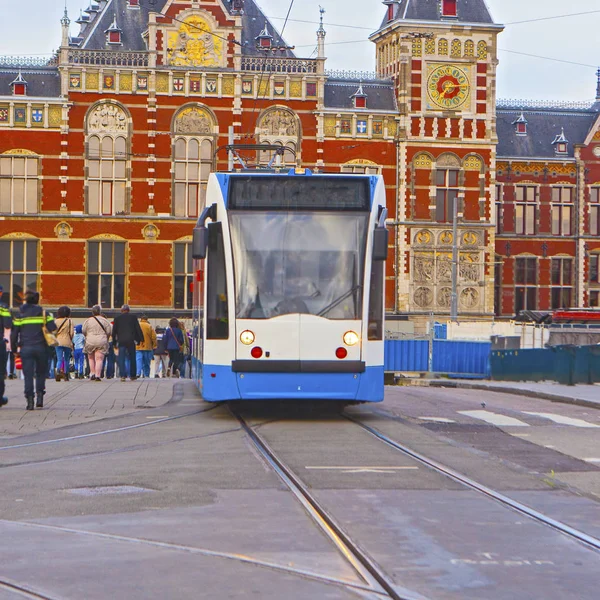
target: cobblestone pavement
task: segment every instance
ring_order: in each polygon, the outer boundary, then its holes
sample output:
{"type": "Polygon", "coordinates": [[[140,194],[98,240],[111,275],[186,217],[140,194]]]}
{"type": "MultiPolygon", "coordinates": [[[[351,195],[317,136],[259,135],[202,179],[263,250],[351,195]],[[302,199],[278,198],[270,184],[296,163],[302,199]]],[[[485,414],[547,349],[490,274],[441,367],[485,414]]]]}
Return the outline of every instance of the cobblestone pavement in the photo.
{"type": "Polygon", "coordinates": [[[88,380],[73,380],[66,382],[47,381],[44,408],[26,412],[26,401],[23,395],[23,380],[6,380],[6,393],[10,403],[0,409],[0,438],[7,438],[50,430],[69,425],[74,425],[101,419],[119,416],[143,409],[157,408],[167,403],[172,397],[173,384],[178,379],[139,379],[135,381],[120,382],[119,378],[98,383],[88,380]]]}

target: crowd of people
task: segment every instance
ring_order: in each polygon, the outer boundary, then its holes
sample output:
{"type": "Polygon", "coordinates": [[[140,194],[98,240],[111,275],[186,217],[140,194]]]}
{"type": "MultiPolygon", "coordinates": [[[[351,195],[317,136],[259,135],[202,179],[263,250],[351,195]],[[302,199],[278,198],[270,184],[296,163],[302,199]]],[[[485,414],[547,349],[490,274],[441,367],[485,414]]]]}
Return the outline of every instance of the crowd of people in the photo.
{"type": "MultiPolygon", "coordinates": [[[[72,379],[88,379],[95,382],[118,377],[122,381],[151,377],[152,361],[155,361],[154,377],[191,377],[192,339],[181,322],[175,318],[170,319],[168,327],[155,329],[144,314],[138,319],[127,305],[123,305],[120,313],[112,322],[104,315],[99,305],[92,307],[90,316],[81,324],[74,324],[69,307],[63,306],[58,309],[55,318],[39,305],[39,293],[28,291],[17,315],[13,316],[7,306],[0,303],[0,330],[3,334],[3,341],[0,345],[0,407],[9,402],[5,395],[5,378],[15,378],[19,367],[22,369],[28,410],[43,407],[46,379],[51,378],[57,381],[68,381],[72,379]]],[[[0,286],[0,298],[3,290],[0,286]]]]}

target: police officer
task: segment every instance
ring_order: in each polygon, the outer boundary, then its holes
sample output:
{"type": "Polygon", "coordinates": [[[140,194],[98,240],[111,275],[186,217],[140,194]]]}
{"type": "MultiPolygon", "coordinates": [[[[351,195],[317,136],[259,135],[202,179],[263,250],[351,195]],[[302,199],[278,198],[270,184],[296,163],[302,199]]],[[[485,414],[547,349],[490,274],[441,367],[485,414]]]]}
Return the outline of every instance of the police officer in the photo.
{"type": "MultiPolygon", "coordinates": [[[[44,321],[44,312],[39,303],[39,292],[28,291],[25,296],[25,303],[20,307],[18,315],[13,321],[13,325],[11,338],[12,348],[19,352],[22,360],[25,389],[25,395],[27,402],[27,410],[34,410],[34,374],[35,374],[37,398],[36,406],[39,408],[43,407],[43,399],[45,392],[48,348],[43,331],[44,321]]],[[[50,314],[46,314],[46,326],[49,332],[56,331],[56,325],[53,318],[50,314]]]]}
{"type": "Polygon", "coordinates": [[[11,314],[7,305],[2,303],[1,299],[3,294],[3,288],[0,284],[0,407],[8,403],[8,399],[4,396],[5,390],[5,385],[6,369],[8,354],[10,350],[10,332],[12,325],[12,321],[11,314]]]}

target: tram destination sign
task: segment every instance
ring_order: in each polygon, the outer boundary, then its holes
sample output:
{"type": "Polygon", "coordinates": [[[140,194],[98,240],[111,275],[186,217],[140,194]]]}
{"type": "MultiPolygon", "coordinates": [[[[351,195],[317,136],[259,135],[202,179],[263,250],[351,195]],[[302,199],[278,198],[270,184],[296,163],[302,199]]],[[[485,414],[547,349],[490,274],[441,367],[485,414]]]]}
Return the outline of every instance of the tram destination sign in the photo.
{"type": "Polygon", "coordinates": [[[262,176],[234,176],[229,179],[228,206],[229,210],[257,210],[360,211],[370,211],[371,205],[370,177],[319,176],[301,177],[262,176]]]}

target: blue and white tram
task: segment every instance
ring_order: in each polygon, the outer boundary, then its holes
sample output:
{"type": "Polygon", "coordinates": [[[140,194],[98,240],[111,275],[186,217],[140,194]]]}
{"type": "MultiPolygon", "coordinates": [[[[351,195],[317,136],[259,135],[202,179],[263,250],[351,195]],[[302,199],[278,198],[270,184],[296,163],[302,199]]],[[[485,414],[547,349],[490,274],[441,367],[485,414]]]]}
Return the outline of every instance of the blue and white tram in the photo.
{"type": "Polygon", "coordinates": [[[194,291],[195,316],[194,377],[205,401],[215,402],[232,400],[301,399],[376,402],[384,400],[384,305],[385,261],[388,248],[387,213],[384,183],[381,176],[330,174],[315,174],[300,168],[283,173],[264,172],[212,173],[207,184],[206,206],[195,227],[192,249],[196,272],[194,291]]]}

